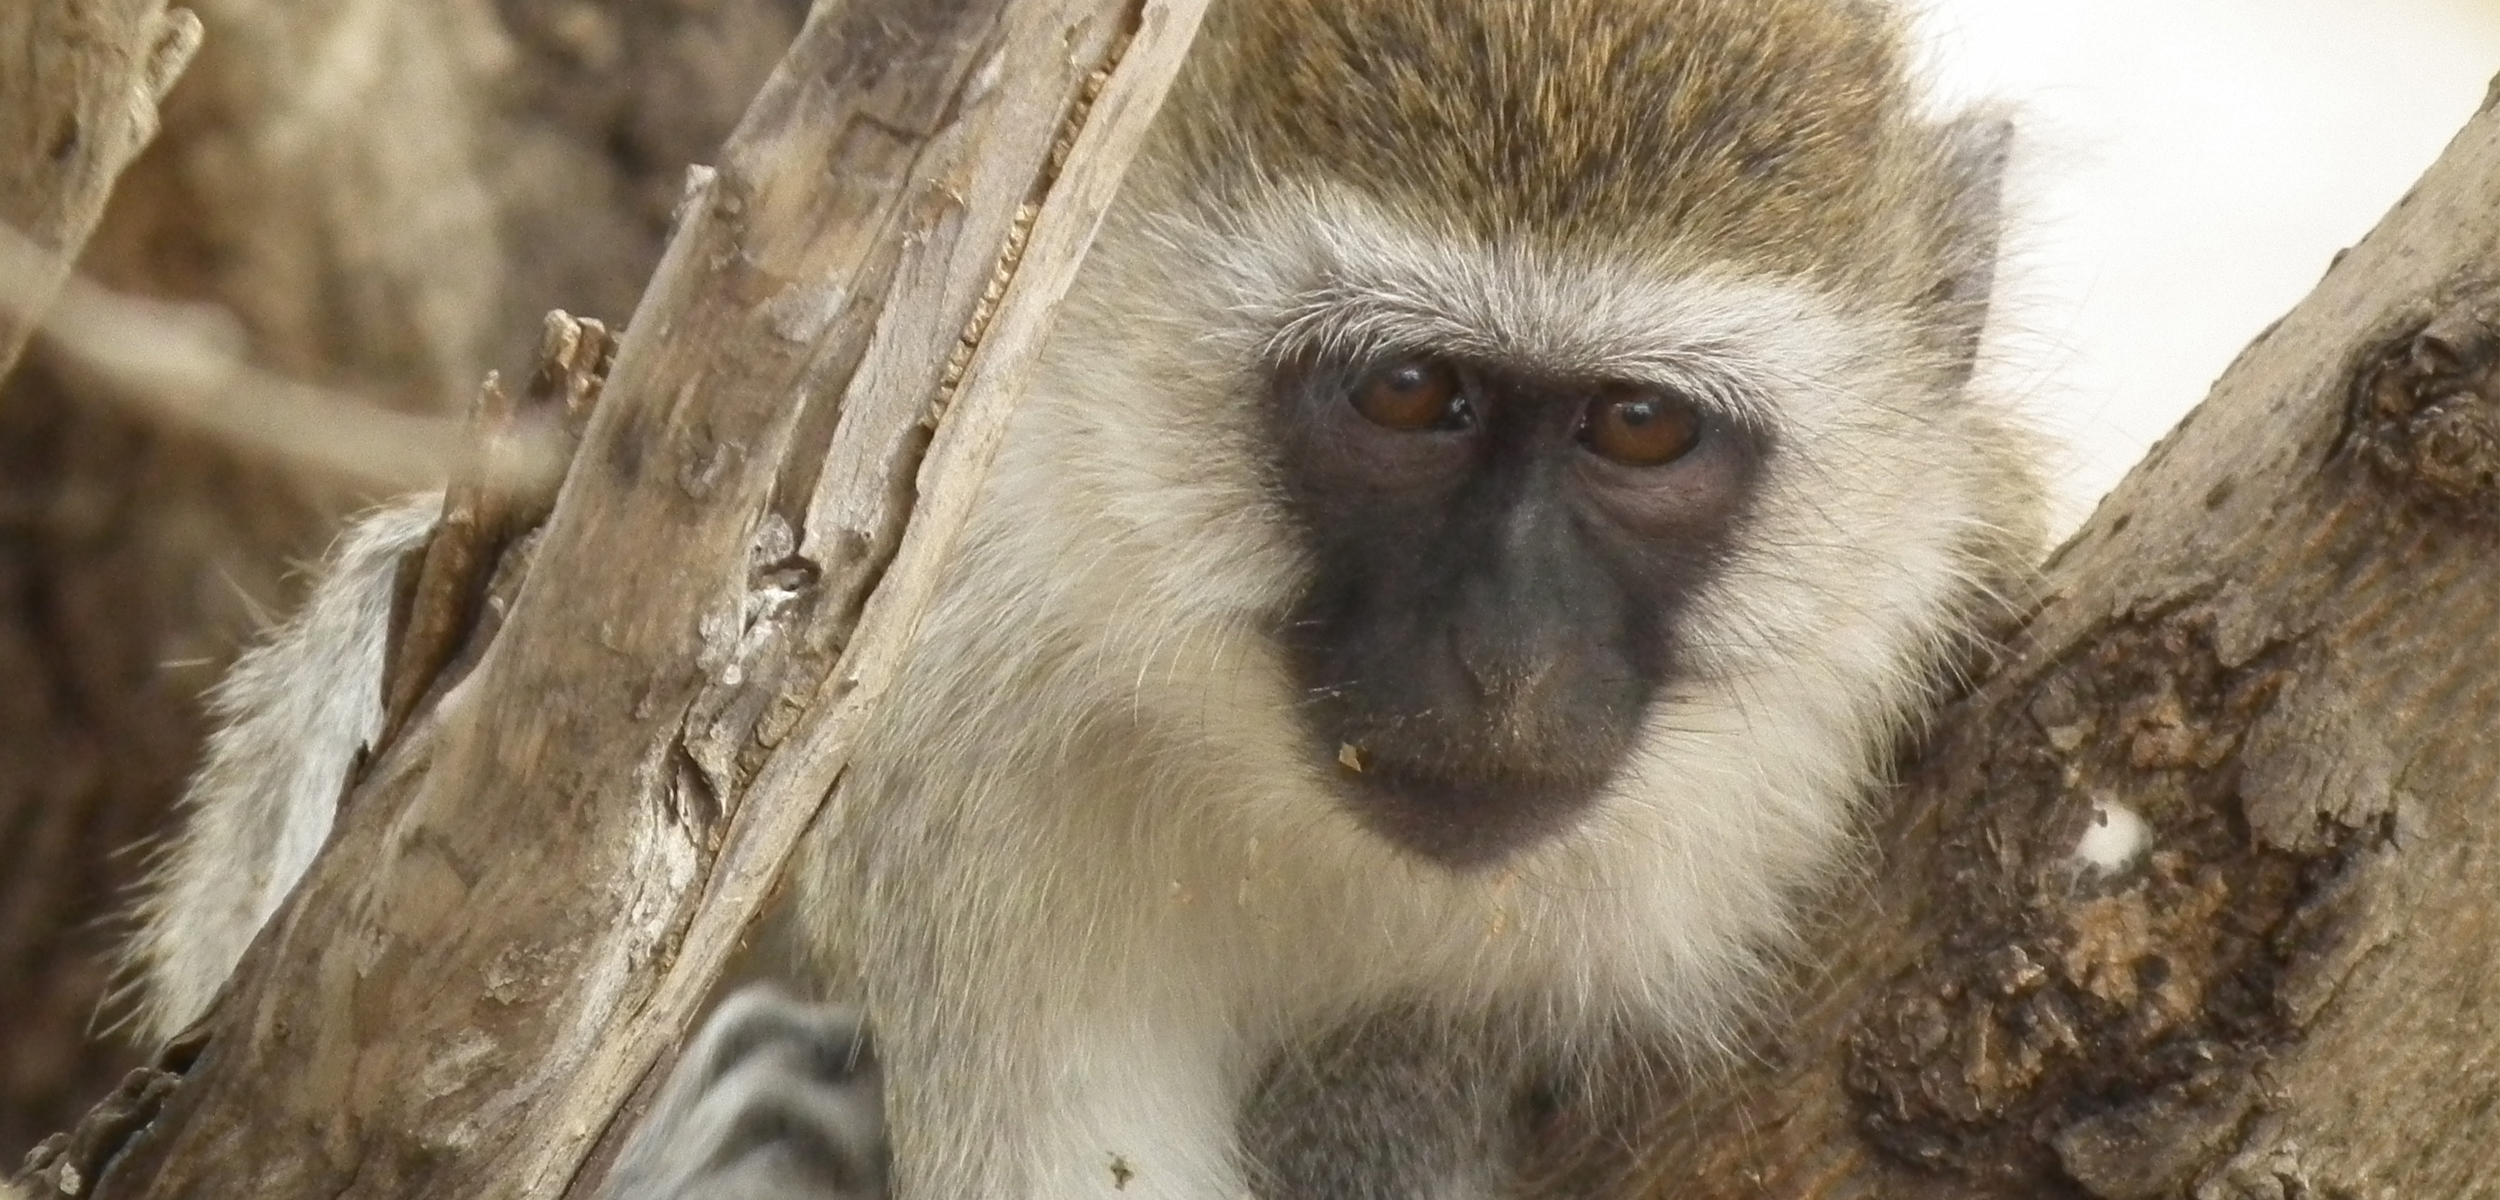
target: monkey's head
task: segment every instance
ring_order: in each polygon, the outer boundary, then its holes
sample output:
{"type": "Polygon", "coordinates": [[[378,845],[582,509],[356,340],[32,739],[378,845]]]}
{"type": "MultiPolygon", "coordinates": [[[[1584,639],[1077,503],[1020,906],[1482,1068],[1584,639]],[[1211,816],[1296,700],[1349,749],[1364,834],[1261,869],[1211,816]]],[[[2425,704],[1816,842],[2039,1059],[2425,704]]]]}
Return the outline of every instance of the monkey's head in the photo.
{"type": "Polygon", "coordinates": [[[1218,7],[1070,316],[1078,386],[1121,414],[1088,432],[1127,537],[1152,546],[1164,592],[1264,622],[1294,697],[1295,753],[1360,825],[1421,857],[1457,867],[1485,865],[1607,823],[1650,836],[1700,803],[1764,790],[1829,824],[1863,780],[1987,592],[2028,552],[2038,524],[2032,453],[2001,412],[1964,394],[1994,255],[1996,130],[1921,117],[1892,19],[1835,0],[1487,0],[1238,0],[1218,7]]]}

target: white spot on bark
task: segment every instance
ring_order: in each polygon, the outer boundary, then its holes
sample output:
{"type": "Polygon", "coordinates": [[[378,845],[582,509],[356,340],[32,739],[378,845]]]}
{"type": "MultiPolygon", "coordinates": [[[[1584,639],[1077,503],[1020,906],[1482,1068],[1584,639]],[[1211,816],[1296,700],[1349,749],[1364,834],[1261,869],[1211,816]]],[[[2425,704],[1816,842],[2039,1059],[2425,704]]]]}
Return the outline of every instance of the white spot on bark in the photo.
{"type": "Polygon", "coordinates": [[[2102,873],[2116,873],[2127,869],[2140,860],[2150,847],[2152,836],[2151,826],[2134,810],[2112,800],[2095,800],[2093,819],[2075,848],[2074,857],[2080,863],[2102,873]]]}

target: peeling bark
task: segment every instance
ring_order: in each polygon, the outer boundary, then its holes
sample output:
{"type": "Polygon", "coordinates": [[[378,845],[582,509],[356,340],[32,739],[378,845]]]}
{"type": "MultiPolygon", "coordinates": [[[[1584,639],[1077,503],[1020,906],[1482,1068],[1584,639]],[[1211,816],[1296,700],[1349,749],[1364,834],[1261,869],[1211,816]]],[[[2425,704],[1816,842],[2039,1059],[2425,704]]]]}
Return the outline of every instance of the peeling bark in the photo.
{"type": "MultiPolygon", "coordinates": [[[[1637,1126],[1589,1111],[1557,1118],[1556,1190],[1690,1197],[2236,1199],[2478,1195],[2500,1176],[2500,1006],[2484,1001],[2500,959],[2500,749],[2500,210],[2500,116],[2487,105],[2417,189],[2242,359],[2048,567],[2046,605],[1977,690],[1945,713],[1873,822],[1881,863],[1834,895],[1756,1061],[1625,1103],[1637,1126]]],[[[982,35],[1004,0],[851,4],[857,26],[818,29],[684,208],[687,229],[653,285],[553,522],[497,574],[494,535],[444,547],[395,674],[395,741],[374,764],[322,869],[253,954],[212,1026],[114,1095],[56,1158],[111,1195],[583,1194],[598,1178],[626,1107],[733,948],[817,800],[839,786],[842,741],[879,687],[1048,303],[1027,290],[1069,270],[1114,173],[1074,174],[1037,206],[1056,122],[1087,98],[1129,8],[1106,0],[1051,0],[1018,10],[1049,29],[982,35]],[[1011,116],[971,101],[983,51],[1026,52],[1011,116]],[[668,564],[620,587],[615,562],[668,564]],[[954,431],[928,444],[941,394],[954,431]]],[[[733,76],[787,30],[778,2],[600,6],[545,0],[401,7],[201,0],[212,38],[194,98],[170,97],[167,146],[135,167],[89,266],[118,285],[220,302],[271,366],[439,409],[513,354],[551,303],[614,315],[649,266],[685,160],[753,88],[733,76]],[[382,102],[373,127],[327,120],[339,89],[382,102]],[[397,121],[438,102],[458,119],[391,143],[397,121]],[[405,49],[376,68],[341,49],[405,49]]],[[[167,647],[218,659],[240,606],[197,599],[220,563],[270,563],[342,500],[70,401],[92,383],[38,357],[0,408],[0,669],[52,685],[0,697],[0,823],[14,860],[83,863],[136,832],[189,754],[188,678],[163,677],[167,647]]],[[[93,993],[62,953],[0,940],[0,986],[93,993]]],[[[1113,80],[1078,143],[1134,135],[1154,86],[1113,80]]],[[[59,918],[61,893],[19,874],[0,898],[0,936],[59,918]]],[[[56,1072],[60,1001],[0,1061],[56,1072]]],[[[1195,17],[1149,3],[1157,46],[1195,17]]]]}
{"type": "MultiPolygon", "coordinates": [[[[0,132],[0,214],[48,245],[76,249],[17,203],[78,181],[79,204],[102,207],[79,270],[124,294],[185,304],[262,371],[384,401],[407,413],[456,414],[488,365],[522,368],[548,307],[621,320],[656,262],[687,163],[710,156],[797,29],[804,0],[459,0],[422,4],[293,0],[202,0],[191,5],[206,33],[182,83],[163,98],[163,130],[104,201],[105,174],[57,171],[31,141],[75,98],[97,117],[77,146],[131,152],[118,93],[74,91],[62,81],[91,61],[135,73],[144,37],[116,58],[87,33],[14,45],[9,38],[164,9],[135,1],[0,0],[0,132]]],[[[0,389],[0,671],[12,684],[0,697],[0,1165],[72,1120],[135,1064],[105,1031],[117,1013],[103,1002],[120,905],[199,747],[198,696],[260,623],[292,607],[295,564],[315,557],[345,511],[372,498],[337,478],[167,425],[37,338],[0,389]]]]}
{"type": "MultiPolygon", "coordinates": [[[[184,1077],[136,1136],[88,1161],[46,1160],[44,1182],[94,1178],[99,1196],[587,1194],[601,1173],[602,1134],[697,1012],[816,809],[838,793],[847,744],[891,678],[1026,369],[1198,21],[1195,0],[857,0],[821,5],[720,156],[688,183],[676,236],[622,341],[551,517],[529,546],[527,576],[474,664],[419,711],[348,796],[329,848],[249,953],[215,1012],[164,1066],[184,1077]]],[[[400,649],[431,663],[439,638],[402,636],[400,649]]],[[[418,580],[410,607],[450,593],[418,580]]]]}

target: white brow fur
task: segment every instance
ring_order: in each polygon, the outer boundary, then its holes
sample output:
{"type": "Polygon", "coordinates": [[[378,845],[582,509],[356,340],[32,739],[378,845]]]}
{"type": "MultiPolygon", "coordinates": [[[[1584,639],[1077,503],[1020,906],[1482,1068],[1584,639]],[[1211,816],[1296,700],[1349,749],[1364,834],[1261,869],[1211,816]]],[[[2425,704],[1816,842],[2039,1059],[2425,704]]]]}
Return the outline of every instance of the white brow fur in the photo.
{"type": "MultiPolygon", "coordinates": [[[[1296,1037],[1388,1001],[1513,1014],[1574,1060],[1595,1063],[1618,1037],[1703,1048],[1723,1040],[1803,888],[1840,860],[1852,813],[1974,599],[1969,545],[1985,505],[1964,402],[1942,399],[1903,314],[1853,308],[1804,285],[1716,269],[1472,244],[1409,227],[1349,196],[1290,189],[1219,221],[1155,203],[1150,183],[1106,227],[990,479],[917,653],[859,753],[848,802],[821,824],[798,867],[799,916],[826,991],[866,1000],[884,1056],[899,1190],[914,1197],[1114,1195],[1130,1198],[1237,1200],[1245,1190],[1230,1123],[1255,1070],[1296,1037]],[[1734,555],[1682,618],[1690,670],[1654,705],[1644,743],[1582,825],[1484,872],[1454,872],[1401,853],[1344,812],[1293,713],[1300,702],[1271,637],[1307,569],[1266,468],[1257,416],[1262,355],[1315,341],[1342,347],[1437,346],[1669,384],[1771,431],[1776,441],[1734,555]]],[[[146,1028],[164,1037],[193,1020],[322,840],[354,749],[374,734],[393,565],[428,529],[431,502],[386,510],[346,538],[303,614],[241,663],[217,695],[226,725],[192,788],[192,833],[168,855],[135,952],[147,979],[146,1028]]]]}
{"type": "Polygon", "coordinates": [[[1168,220],[1107,230],[966,536],[953,584],[924,625],[923,651],[895,692],[854,800],[812,845],[800,887],[836,977],[864,990],[889,1059],[897,1158],[913,1196],[1108,1193],[1113,1155],[1135,1173],[1122,1196],[1231,1198],[1242,1194],[1223,1128],[1249,1072],[1293,1037],[1387,1000],[1527,1014],[1561,1044],[1598,1048],[1628,1030],[1697,1046],[1719,1040],[1801,887],[1826,872],[1968,589],[1960,548],[1981,502],[1919,356],[1884,313],[1852,312],[1797,286],[1725,275],[1668,277],[1629,263],[1548,261],[1523,250],[1436,241],[1342,198],[1292,195],[1223,229],[1168,220]],[[1655,706],[1645,743],[1583,826],[1482,873],[1457,873],[1414,859],[1363,829],[1342,809],[1292,712],[1298,702],[1270,635],[1304,572],[1258,450],[1256,355],[1274,340],[1313,332],[1369,344],[1451,346],[1684,384],[1771,424],[1780,440],[1738,554],[1685,618],[1696,672],[1655,706]]]}

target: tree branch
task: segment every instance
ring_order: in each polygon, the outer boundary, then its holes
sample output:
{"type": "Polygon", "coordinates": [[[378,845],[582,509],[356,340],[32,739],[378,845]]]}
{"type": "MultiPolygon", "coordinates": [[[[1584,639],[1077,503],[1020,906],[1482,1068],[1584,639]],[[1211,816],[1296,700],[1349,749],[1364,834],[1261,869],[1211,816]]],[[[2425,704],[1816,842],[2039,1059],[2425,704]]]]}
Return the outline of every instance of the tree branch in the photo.
{"type": "Polygon", "coordinates": [[[1995,677],[1946,714],[1881,826],[1882,868],[1859,882],[1812,948],[1810,996],[1753,1070],[1693,1094],[1634,1138],[1655,1196],[1775,1198],[2093,1197],[2114,1200],[2473,1195],[2500,1177],[2500,1005],[2486,1001],[2500,972],[2500,754],[2490,735],[2500,696],[2500,248],[2500,111],[2488,104],[2376,231],[2337,260],[2312,296],[2258,340],[2049,565],[2047,602],[1995,677]]]}
{"type": "Polygon", "coordinates": [[[0,305],[0,376],[5,378],[101,217],[116,178],[157,132],[157,104],[182,73],[201,41],[201,22],[187,9],[168,8],[162,0],[114,0],[79,4],[66,0],[23,0],[0,9],[0,59],[14,68],[0,74],[0,229],[15,229],[33,242],[40,254],[9,265],[13,285],[5,290],[26,303],[0,305]]]}
{"type": "Polygon", "coordinates": [[[103,1195],[548,1196],[594,1184],[582,1166],[617,1111],[692,1016],[818,806],[838,782],[849,736],[885,688],[1041,334],[1197,24],[1198,0],[827,0],[724,150],[720,167],[690,184],[678,234],[634,318],[511,612],[470,673],[387,749],[348,799],[330,848],[250,953],[207,1028],[205,1048],[164,1112],[102,1179],[103,1195]],[[1073,113],[1079,117],[1063,167],[1051,168],[1073,113]]]}

